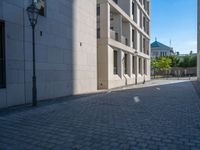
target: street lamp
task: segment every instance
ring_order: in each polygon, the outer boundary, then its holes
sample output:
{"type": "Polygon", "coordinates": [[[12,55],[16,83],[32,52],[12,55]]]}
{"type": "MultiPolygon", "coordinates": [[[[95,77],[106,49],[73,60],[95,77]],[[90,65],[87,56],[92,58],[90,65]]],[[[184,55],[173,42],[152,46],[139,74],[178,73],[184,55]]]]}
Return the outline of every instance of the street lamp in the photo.
{"type": "MultiPolygon", "coordinates": [[[[135,79],[135,83],[137,86],[137,83],[138,71],[137,72],[138,68],[137,70],[138,64],[137,66],[137,61],[136,62],[136,68],[135,79]]],[[[137,59],[138,53],[136,50],[134,53],[134,56],[136,57],[136,61],[137,59]]]]}
{"type": "Polygon", "coordinates": [[[27,12],[31,27],[32,27],[32,49],[33,53],[32,51],[33,55],[33,70],[32,85],[33,83],[32,88],[32,104],[33,106],[37,106],[37,94],[36,79],[35,59],[35,26],[36,26],[39,14],[39,9],[37,8],[35,2],[34,4],[34,0],[32,0],[32,4],[29,6],[28,6],[26,10],[27,12]]]}

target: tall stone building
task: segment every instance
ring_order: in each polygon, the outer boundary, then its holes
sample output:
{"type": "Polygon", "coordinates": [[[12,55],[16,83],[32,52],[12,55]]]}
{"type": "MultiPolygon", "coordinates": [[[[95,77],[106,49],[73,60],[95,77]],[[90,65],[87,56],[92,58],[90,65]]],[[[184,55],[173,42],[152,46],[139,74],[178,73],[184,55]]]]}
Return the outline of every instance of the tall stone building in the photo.
{"type": "MultiPolygon", "coordinates": [[[[34,0],[40,9],[40,14],[36,28],[36,66],[37,86],[38,100],[43,100],[77,94],[94,92],[100,89],[108,89],[126,85],[140,83],[144,81],[150,80],[150,50],[149,37],[150,9],[149,11],[150,4],[149,0],[58,0],[54,1],[42,0],[34,0]]],[[[26,11],[26,8],[31,4],[31,0],[0,0],[0,108],[5,107],[22,104],[31,103],[32,99],[32,35],[31,28],[26,11]]]]}
{"type": "MultiPolygon", "coordinates": [[[[37,85],[38,99],[40,100],[65,96],[74,94],[92,92],[97,90],[97,73],[96,26],[96,0],[58,0],[54,1],[44,0],[40,0],[42,7],[36,28],[36,63],[37,85]]],[[[31,0],[0,0],[0,107],[6,107],[21,104],[30,103],[32,99],[32,36],[31,29],[26,10],[27,6],[31,4],[31,0]]]]}
{"type": "Polygon", "coordinates": [[[98,42],[97,46],[98,66],[98,89],[108,89],[127,85],[140,83],[145,81],[150,80],[150,16],[150,0],[97,0],[97,32],[98,42]]]}

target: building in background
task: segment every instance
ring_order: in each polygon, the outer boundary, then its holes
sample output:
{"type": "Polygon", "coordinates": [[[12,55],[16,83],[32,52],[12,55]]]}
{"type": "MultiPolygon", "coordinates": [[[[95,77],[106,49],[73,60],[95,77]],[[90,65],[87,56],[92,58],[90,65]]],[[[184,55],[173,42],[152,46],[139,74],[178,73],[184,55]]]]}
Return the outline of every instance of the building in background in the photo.
{"type": "Polygon", "coordinates": [[[108,89],[137,83],[146,81],[150,79],[150,36],[149,38],[150,30],[150,1],[148,0],[97,0],[97,32],[98,42],[97,46],[98,74],[98,89],[108,89]]]}
{"type": "Polygon", "coordinates": [[[173,48],[161,43],[156,40],[151,44],[151,58],[157,58],[162,57],[175,55],[174,50],[173,52],[173,48]]]}
{"type": "MultiPolygon", "coordinates": [[[[57,0],[56,1],[40,0],[42,8],[41,6],[40,14],[36,28],[36,66],[38,100],[49,99],[75,94],[92,92],[97,90],[97,64],[96,13],[96,0],[57,0]]],[[[31,0],[0,0],[0,107],[5,107],[27,103],[31,103],[32,99],[32,37],[31,28],[26,11],[27,6],[31,4],[31,0]]]]}

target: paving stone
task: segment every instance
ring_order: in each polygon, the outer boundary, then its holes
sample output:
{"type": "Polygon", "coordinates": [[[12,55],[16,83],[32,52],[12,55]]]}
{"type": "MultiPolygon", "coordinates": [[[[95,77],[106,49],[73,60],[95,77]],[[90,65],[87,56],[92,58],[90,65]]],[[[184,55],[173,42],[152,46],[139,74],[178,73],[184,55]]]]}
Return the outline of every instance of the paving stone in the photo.
{"type": "Polygon", "coordinates": [[[94,150],[138,150],[152,150],[188,149],[195,150],[200,149],[200,103],[200,99],[191,82],[183,82],[173,83],[171,80],[169,84],[163,85],[159,85],[137,89],[130,89],[122,91],[90,95],[80,96],[76,99],[52,103],[52,101],[49,105],[47,101],[45,105],[40,105],[36,108],[23,109],[12,112],[8,110],[0,111],[0,149],[7,150],[13,149],[17,150],[26,149],[45,149],[94,150]],[[136,95],[140,100],[137,104],[133,99],[136,95]]]}

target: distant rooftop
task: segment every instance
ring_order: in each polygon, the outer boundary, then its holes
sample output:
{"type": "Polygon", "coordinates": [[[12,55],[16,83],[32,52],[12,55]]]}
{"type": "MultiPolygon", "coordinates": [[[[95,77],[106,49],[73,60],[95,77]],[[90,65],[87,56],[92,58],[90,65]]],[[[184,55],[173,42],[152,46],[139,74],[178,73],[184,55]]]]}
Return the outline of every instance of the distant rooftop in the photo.
{"type": "Polygon", "coordinates": [[[161,49],[166,50],[173,50],[173,48],[161,43],[156,40],[156,41],[151,44],[151,48],[161,49]]]}

